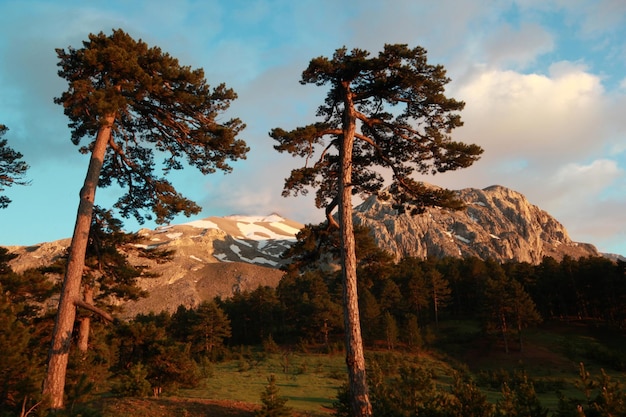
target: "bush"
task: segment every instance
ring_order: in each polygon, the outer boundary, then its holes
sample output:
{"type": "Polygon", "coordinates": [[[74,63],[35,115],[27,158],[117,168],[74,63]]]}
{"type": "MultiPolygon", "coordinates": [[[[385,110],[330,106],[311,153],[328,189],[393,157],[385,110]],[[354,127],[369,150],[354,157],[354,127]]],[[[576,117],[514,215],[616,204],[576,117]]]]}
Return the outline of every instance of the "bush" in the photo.
{"type": "Polygon", "coordinates": [[[132,366],[127,373],[120,376],[119,381],[113,388],[113,393],[120,396],[133,397],[146,397],[151,391],[151,385],[146,378],[147,378],[148,372],[146,368],[140,363],[132,366]]]}

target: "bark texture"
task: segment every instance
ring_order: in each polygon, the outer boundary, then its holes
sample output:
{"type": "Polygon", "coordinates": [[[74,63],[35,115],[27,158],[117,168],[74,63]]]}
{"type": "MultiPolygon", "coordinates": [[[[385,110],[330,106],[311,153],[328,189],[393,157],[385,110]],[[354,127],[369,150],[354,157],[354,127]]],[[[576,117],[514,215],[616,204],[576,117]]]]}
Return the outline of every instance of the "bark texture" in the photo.
{"type": "MultiPolygon", "coordinates": [[[[89,341],[91,318],[88,314],[80,318],[80,323],[79,330],[77,346],[84,358],[87,354],[89,341]]],[[[74,303],[79,307],[87,307],[88,310],[92,310],[93,305],[93,287],[90,285],[83,285],[83,294],[84,304],[74,303]]],[[[112,317],[109,316],[110,320],[108,321],[112,321],[112,317]]]]}
{"type": "Polygon", "coordinates": [[[369,398],[359,312],[356,269],[357,271],[354,231],[352,217],[352,155],[356,125],[356,120],[349,85],[346,84],[346,99],[344,119],[344,132],[340,151],[339,212],[342,250],[341,251],[343,270],[344,325],[345,329],[346,362],[348,371],[352,414],[359,417],[372,416],[372,408],[369,398]]]}
{"type": "Polygon", "coordinates": [[[108,116],[105,123],[99,130],[94,144],[88,169],[83,187],[80,192],[80,201],[71,245],[69,250],[68,263],[60,297],[58,310],[52,337],[51,349],[49,353],[48,366],[43,388],[44,397],[49,401],[51,410],[56,411],[63,409],[64,405],[64,392],[67,367],[74,324],[76,317],[76,302],[80,300],[80,288],[89,233],[91,222],[96,190],[115,116],[108,116]]]}

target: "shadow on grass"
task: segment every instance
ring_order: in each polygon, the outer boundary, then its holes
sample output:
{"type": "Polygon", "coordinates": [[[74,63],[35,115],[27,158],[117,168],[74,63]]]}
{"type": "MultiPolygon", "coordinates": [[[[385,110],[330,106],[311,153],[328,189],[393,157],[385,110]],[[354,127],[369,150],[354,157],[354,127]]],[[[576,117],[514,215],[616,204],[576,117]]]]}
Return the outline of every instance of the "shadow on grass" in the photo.
{"type": "Polygon", "coordinates": [[[249,417],[254,416],[254,410],[258,407],[252,404],[234,401],[209,400],[174,398],[110,398],[103,400],[100,405],[103,417],[165,417],[174,416],[197,417],[249,417]]]}

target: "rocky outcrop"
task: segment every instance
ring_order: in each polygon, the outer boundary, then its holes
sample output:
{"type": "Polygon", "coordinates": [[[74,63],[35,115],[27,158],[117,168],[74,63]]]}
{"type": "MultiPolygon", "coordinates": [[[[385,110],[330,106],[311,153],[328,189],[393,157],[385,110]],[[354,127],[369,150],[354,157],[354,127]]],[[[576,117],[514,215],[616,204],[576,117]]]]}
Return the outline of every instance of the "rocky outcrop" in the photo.
{"type": "Polygon", "coordinates": [[[511,260],[538,264],[546,255],[559,260],[567,255],[576,258],[583,256],[601,256],[592,244],[572,242],[564,226],[546,212],[528,202],[522,194],[501,186],[495,185],[482,190],[470,188],[457,191],[459,198],[465,202],[467,209],[459,211],[451,211],[439,208],[431,208],[421,215],[398,214],[390,203],[371,197],[355,209],[355,223],[370,227],[378,246],[394,254],[397,259],[404,257],[478,257],[484,259],[490,258],[501,262],[511,260]]]}

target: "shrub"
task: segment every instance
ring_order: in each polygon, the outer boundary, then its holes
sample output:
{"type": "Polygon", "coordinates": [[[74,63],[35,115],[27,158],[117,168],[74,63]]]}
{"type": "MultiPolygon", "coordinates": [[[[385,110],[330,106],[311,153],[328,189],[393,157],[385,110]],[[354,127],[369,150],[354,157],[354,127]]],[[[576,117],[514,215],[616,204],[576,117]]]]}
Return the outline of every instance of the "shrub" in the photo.
{"type": "Polygon", "coordinates": [[[120,396],[135,397],[145,397],[151,392],[151,386],[147,379],[148,371],[141,363],[139,363],[132,366],[127,373],[120,376],[118,383],[114,385],[113,390],[114,393],[120,396]]]}

